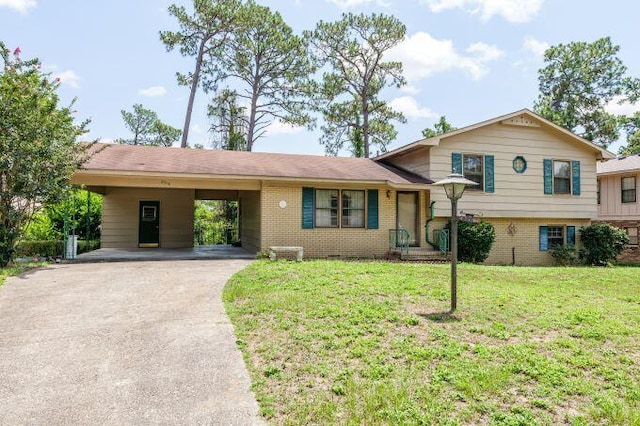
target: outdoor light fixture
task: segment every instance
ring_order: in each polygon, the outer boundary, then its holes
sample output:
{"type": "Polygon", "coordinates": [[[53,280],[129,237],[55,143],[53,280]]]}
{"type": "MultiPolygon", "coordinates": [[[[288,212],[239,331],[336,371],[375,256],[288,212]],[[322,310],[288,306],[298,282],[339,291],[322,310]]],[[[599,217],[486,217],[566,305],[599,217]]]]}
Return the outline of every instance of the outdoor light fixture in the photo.
{"type": "Polygon", "coordinates": [[[450,312],[453,313],[457,307],[457,259],[458,255],[457,244],[457,202],[462,196],[467,186],[478,185],[477,183],[465,178],[460,174],[454,173],[449,175],[445,178],[433,184],[435,186],[443,186],[447,196],[451,201],[452,210],[451,217],[451,233],[450,237],[451,241],[451,307],[450,312]]]}

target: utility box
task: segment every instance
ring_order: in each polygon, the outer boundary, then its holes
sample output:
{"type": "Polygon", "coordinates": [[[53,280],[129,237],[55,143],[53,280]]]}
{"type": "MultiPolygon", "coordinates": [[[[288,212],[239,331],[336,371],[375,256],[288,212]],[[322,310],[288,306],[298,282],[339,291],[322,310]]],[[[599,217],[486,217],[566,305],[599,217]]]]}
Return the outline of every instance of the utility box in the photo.
{"type": "Polygon", "coordinates": [[[78,237],[77,235],[69,235],[67,238],[67,242],[65,250],[65,259],[74,259],[77,257],[78,237]]]}

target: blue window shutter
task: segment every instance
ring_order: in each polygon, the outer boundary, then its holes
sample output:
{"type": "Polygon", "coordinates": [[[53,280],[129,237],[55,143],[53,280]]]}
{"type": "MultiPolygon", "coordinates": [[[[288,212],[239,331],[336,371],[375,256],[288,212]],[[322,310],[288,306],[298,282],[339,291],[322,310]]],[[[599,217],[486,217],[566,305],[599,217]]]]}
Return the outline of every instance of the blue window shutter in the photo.
{"type": "Polygon", "coordinates": [[[580,174],[580,161],[573,161],[571,162],[572,172],[572,194],[575,195],[580,195],[581,191],[580,174]]]}
{"type": "Polygon", "coordinates": [[[485,193],[494,193],[494,155],[485,155],[484,159],[485,163],[485,193]]]}
{"type": "Polygon", "coordinates": [[[540,226],[539,229],[539,250],[542,251],[548,251],[548,227],[546,226],[540,226]]]}
{"type": "Polygon", "coordinates": [[[543,163],[544,179],[544,194],[553,194],[553,165],[551,159],[544,159],[543,163]]]}
{"type": "Polygon", "coordinates": [[[462,154],[460,153],[452,153],[452,173],[456,173],[463,174],[462,163],[462,154]]]}
{"type": "Polygon", "coordinates": [[[570,244],[575,246],[576,243],[575,238],[575,226],[567,226],[567,244],[570,244]]]}
{"type": "Polygon", "coordinates": [[[379,229],[378,199],[379,199],[378,195],[379,191],[376,189],[372,190],[367,190],[367,229],[379,229]]]}
{"type": "Polygon", "coordinates": [[[304,187],[302,189],[302,229],[314,229],[314,188],[304,187]]]}

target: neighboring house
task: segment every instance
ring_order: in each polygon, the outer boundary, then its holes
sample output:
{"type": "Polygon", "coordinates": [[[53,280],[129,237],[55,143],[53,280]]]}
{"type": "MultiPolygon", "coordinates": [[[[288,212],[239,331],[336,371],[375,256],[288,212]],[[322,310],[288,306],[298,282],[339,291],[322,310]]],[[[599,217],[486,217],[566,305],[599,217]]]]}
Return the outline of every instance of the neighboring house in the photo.
{"type": "Polygon", "coordinates": [[[615,157],[611,153],[559,127],[528,110],[516,112],[435,137],[418,141],[372,159],[279,154],[105,145],[74,176],[72,181],[104,195],[102,231],[102,246],[118,248],[147,247],[191,247],[193,243],[193,202],[197,199],[219,199],[238,200],[240,208],[240,237],[243,247],[255,251],[266,250],[270,246],[303,246],[308,257],[381,257],[387,254],[399,228],[407,231],[411,245],[424,250],[431,249],[438,231],[445,227],[450,214],[450,204],[442,189],[429,185],[455,170],[480,184],[477,188],[468,190],[459,202],[460,213],[493,223],[496,229],[496,241],[487,262],[507,264],[551,264],[549,249],[558,244],[577,243],[578,229],[596,218],[596,161],[615,157]],[[430,222],[428,236],[425,227],[433,201],[434,220],[430,222]]]}
{"type": "Polygon", "coordinates": [[[640,155],[621,157],[604,162],[598,164],[597,171],[598,193],[597,201],[598,205],[598,220],[607,222],[626,231],[630,241],[630,246],[638,247],[638,236],[640,225],[640,206],[638,198],[638,187],[640,175],[640,155]]]}

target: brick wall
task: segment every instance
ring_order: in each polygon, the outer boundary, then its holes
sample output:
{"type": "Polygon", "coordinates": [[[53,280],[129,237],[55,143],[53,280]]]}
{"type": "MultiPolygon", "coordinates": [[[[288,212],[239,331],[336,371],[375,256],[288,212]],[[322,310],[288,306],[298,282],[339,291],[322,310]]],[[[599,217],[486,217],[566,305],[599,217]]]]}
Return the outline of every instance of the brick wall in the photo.
{"type": "MultiPolygon", "coordinates": [[[[395,228],[395,192],[391,189],[387,198],[387,187],[366,186],[367,189],[379,189],[379,229],[351,228],[326,228],[302,229],[302,186],[285,186],[281,184],[272,184],[264,183],[261,193],[261,213],[262,250],[266,250],[270,246],[303,246],[305,257],[384,257],[388,250],[388,230],[395,228]],[[287,204],[283,209],[279,204],[282,200],[287,204]]],[[[320,189],[366,189],[351,186],[333,185],[329,186],[307,185],[320,189]]]]}
{"type": "MultiPolygon", "coordinates": [[[[389,198],[386,187],[367,187],[367,189],[379,189],[379,230],[374,230],[359,228],[326,228],[302,229],[301,220],[302,186],[287,186],[275,184],[264,184],[261,195],[261,210],[262,250],[266,250],[269,246],[304,246],[305,257],[384,257],[389,249],[388,230],[396,228],[396,191],[389,189],[389,198]],[[286,201],[286,208],[279,207],[280,201],[286,201]]],[[[530,219],[488,218],[483,220],[493,224],[496,232],[496,240],[485,264],[512,264],[513,258],[512,250],[515,246],[515,265],[553,265],[553,260],[549,251],[539,251],[539,226],[554,225],[575,226],[578,246],[580,227],[589,225],[590,221],[585,219],[530,219]],[[509,234],[510,225],[514,235],[509,234]]],[[[420,247],[430,247],[425,241],[424,230],[425,218],[428,214],[428,192],[422,191],[420,198],[420,247]]],[[[430,233],[446,226],[448,218],[438,217],[430,223],[430,233]]],[[[323,186],[332,189],[363,189],[344,186],[323,186]]]]}

